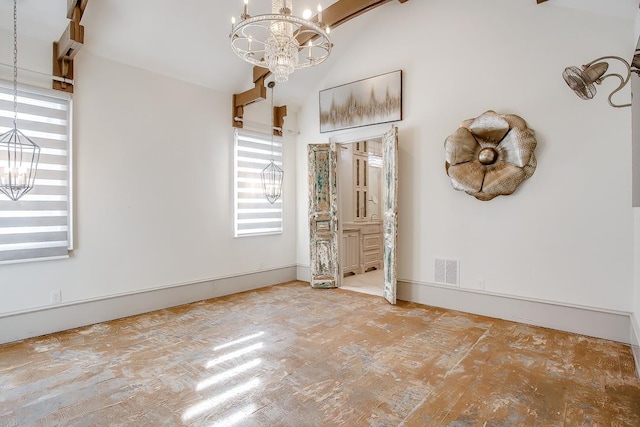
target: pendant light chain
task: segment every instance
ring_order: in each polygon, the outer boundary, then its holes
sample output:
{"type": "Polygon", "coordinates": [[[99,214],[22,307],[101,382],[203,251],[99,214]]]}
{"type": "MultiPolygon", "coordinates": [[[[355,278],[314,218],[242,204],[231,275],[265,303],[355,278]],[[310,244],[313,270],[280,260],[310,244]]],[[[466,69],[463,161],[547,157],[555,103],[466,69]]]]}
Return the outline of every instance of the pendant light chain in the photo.
{"type": "Polygon", "coordinates": [[[17,0],[14,0],[13,16],[14,32],[13,60],[13,69],[14,85],[13,87],[14,91],[13,95],[14,99],[14,114],[13,123],[14,129],[17,128],[17,72],[17,56],[18,52],[17,43],[17,0]]]}
{"type": "Polygon", "coordinates": [[[274,153],[273,148],[274,144],[275,120],[274,103],[273,86],[275,86],[275,84],[274,84],[270,86],[271,90],[271,111],[272,119],[271,140],[271,160],[273,163],[274,159],[274,153]]]}
{"type": "MultiPolygon", "coordinates": [[[[14,80],[13,85],[13,99],[14,103],[13,108],[14,115],[13,120],[13,126],[14,130],[17,130],[18,106],[18,89],[17,58],[18,53],[17,40],[17,0],[14,0],[13,20],[14,28],[14,35],[13,58],[13,76],[14,80]]],[[[20,165],[22,164],[23,158],[23,151],[21,145],[17,144],[19,149],[19,159],[17,159],[18,153],[14,151],[14,161],[18,160],[20,165]]]]}
{"type": "Polygon", "coordinates": [[[274,145],[274,133],[275,121],[273,93],[273,88],[276,82],[270,81],[267,86],[271,89],[271,114],[272,118],[271,135],[271,159],[269,163],[262,171],[261,176],[264,195],[268,201],[272,204],[281,197],[282,192],[283,170],[275,164],[274,145]]]}

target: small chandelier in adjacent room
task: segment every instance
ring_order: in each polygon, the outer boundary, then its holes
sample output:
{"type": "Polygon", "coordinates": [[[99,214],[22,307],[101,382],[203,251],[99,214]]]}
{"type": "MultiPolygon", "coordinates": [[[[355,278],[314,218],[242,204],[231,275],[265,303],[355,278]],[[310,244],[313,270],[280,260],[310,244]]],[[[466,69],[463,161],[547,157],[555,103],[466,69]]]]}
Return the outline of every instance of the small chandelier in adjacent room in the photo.
{"type": "Polygon", "coordinates": [[[273,136],[275,131],[275,127],[273,97],[273,88],[276,84],[273,82],[269,82],[268,86],[271,90],[271,113],[272,117],[271,136],[271,152],[272,158],[267,166],[263,170],[261,174],[264,195],[268,201],[272,204],[281,197],[282,193],[283,174],[284,174],[283,170],[275,164],[273,157],[273,143],[274,145],[273,136]]]}
{"type": "Polygon", "coordinates": [[[332,46],[329,36],[329,29],[322,21],[322,8],[318,6],[317,21],[310,20],[311,12],[306,10],[302,18],[292,15],[292,0],[272,0],[272,13],[253,16],[249,16],[248,5],[248,0],[244,0],[244,9],[239,21],[236,25],[236,19],[232,17],[232,27],[230,35],[232,49],[240,57],[251,64],[269,69],[274,74],[276,82],[286,82],[289,76],[294,70],[313,66],[321,63],[329,56],[332,46]]]}
{"type": "Polygon", "coordinates": [[[575,93],[580,98],[586,100],[592,99],[596,93],[595,83],[599,85],[608,77],[617,77],[620,81],[619,86],[610,93],[608,97],[608,101],[611,106],[619,108],[631,106],[631,104],[617,104],[612,101],[612,96],[628,84],[632,72],[640,75],[640,52],[636,51],[631,64],[624,59],[617,56],[606,56],[602,57],[583,65],[579,68],[575,66],[567,67],[562,74],[564,79],[567,84],[575,93]],[[625,76],[615,73],[606,74],[609,67],[609,63],[603,60],[616,60],[621,62],[626,69],[625,76]]]}
{"type": "Polygon", "coordinates": [[[40,154],[40,147],[20,131],[17,127],[17,106],[18,102],[17,87],[17,0],[14,0],[13,9],[14,40],[13,47],[13,108],[13,128],[0,135],[0,191],[12,200],[16,201],[33,188],[40,154]]]}

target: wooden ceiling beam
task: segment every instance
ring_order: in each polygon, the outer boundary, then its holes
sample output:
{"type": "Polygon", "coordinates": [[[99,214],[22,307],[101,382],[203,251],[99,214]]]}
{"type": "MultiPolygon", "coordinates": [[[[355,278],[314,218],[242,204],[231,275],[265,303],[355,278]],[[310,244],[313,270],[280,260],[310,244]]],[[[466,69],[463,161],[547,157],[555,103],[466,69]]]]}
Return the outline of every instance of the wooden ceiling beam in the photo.
{"type": "MultiPolygon", "coordinates": [[[[333,29],[358,16],[366,12],[394,0],[338,0],[337,2],[327,7],[323,12],[323,23],[333,29]]],[[[264,81],[272,73],[266,68],[254,66],[253,71],[253,78],[254,88],[239,94],[234,94],[232,99],[233,111],[232,122],[234,127],[242,128],[242,121],[236,121],[235,117],[242,118],[243,116],[244,106],[249,104],[266,98],[266,88],[264,88],[264,81]],[[258,88],[260,84],[264,90],[264,96],[262,91],[258,88]]],[[[303,37],[298,40],[301,46],[307,43],[311,37],[303,37]]],[[[314,22],[318,21],[317,14],[309,20],[314,22]]],[[[409,0],[397,0],[401,3],[405,3],[409,0]]],[[[286,116],[286,106],[283,106],[285,109],[286,116]]]]}
{"type": "MultiPolygon", "coordinates": [[[[84,43],[84,28],[80,23],[83,14],[89,0],[67,0],[67,18],[71,20],[67,27],[57,42],[53,42],[52,73],[55,76],[70,80],[74,79],[73,64],[74,58],[84,43]]],[[[54,89],[72,93],[73,91],[73,85],[69,82],[53,80],[52,87],[54,89]]]]}
{"type": "Polygon", "coordinates": [[[69,59],[73,59],[84,43],[84,27],[75,21],[71,21],[68,25],[66,29],[60,38],[57,43],[58,47],[57,56],[56,54],[57,59],[61,59],[65,58],[69,59]]]}
{"type": "MultiPolygon", "coordinates": [[[[389,2],[393,0],[340,0],[326,8],[323,12],[323,20],[326,25],[333,29],[354,18],[366,12],[389,2]]],[[[313,17],[314,21],[317,21],[317,17],[313,17]]],[[[402,1],[398,0],[402,3],[406,2],[407,0],[402,1]]]]}
{"type": "MultiPolygon", "coordinates": [[[[244,112],[244,107],[255,102],[266,99],[267,95],[266,87],[264,86],[265,78],[264,76],[258,76],[256,80],[254,80],[254,88],[238,94],[234,94],[232,100],[232,127],[243,128],[243,124],[242,120],[244,112]],[[237,118],[241,120],[236,120],[237,118]]],[[[265,70],[259,67],[254,67],[254,79],[257,74],[255,69],[265,70]]]]}
{"type": "Polygon", "coordinates": [[[88,2],[88,0],[67,0],[67,18],[75,21],[80,22],[80,21],[85,10],[88,2]],[[79,16],[73,16],[79,13],[79,16]]]}

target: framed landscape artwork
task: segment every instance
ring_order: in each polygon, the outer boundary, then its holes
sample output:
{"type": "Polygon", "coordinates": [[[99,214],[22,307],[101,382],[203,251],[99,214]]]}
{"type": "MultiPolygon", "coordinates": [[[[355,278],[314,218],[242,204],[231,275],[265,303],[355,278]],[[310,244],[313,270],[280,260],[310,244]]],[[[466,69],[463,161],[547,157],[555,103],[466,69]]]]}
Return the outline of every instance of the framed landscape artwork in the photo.
{"type": "Polygon", "coordinates": [[[320,91],[319,95],[320,131],[322,133],[351,128],[390,122],[402,120],[402,70],[392,72],[320,91]]]}

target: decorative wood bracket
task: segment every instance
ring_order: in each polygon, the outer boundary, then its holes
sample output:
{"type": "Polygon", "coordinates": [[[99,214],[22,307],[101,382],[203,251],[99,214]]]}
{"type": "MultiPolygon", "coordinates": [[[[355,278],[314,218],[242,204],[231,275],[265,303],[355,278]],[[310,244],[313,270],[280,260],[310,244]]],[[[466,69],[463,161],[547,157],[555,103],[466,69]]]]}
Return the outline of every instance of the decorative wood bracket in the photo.
{"type": "MultiPolygon", "coordinates": [[[[68,26],[57,42],[53,42],[53,64],[52,75],[66,79],[73,80],[74,76],[73,63],[74,58],[84,43],[84,28],[80,23],[83,14],[89,0],[67,0],[67,18],[71,20],[68,26]]],[[[73,84],[54,80],[52,85],[53,89],[73,93],[73,84]]]]}
{"type": "Polygon", "coordinates": [[[243,119],[244,108],[245,106],[260,100],[266,99],[267,95],[266,87],[264,85],[266,76],[270,75],[268,70],[257,66],[253,68],[253,76],[254,88],[248,90],[239,94],[234,94],[232,101],[232,127],[243,128],[243,121],[236,121],[236,118],[243,119]]]}
{"type": "Polygon", "coordinates": [[[282,106],[275,106],[273,109],[273,120],[274,126],[280,129],[273,129],[273,135],[282,136],[283,134],[284,119],[287,115],[287,109],[286,104],[282,106]]]}
{"type": "MultiPolygon", "coordinates": [[[[332,29],[366,12],[393,0],[339,0],[323,10],[323,22],[332,29]]],[[[242,121],[236,121],[235,118],[243,118],[244,106],[266,98],[266,89],[264,86],[265,79],[271,74],[269,70],[261,67],[255,66],[253,69],[253,76],[254,88],[239,94],[234,94],[232,98],[232,126],[242,128],[242,121]]],[[[302,37],[298,40],[301,46],[307,43],[310,37],[302,37]]],[[[310,20],[317,22],[317,15],[310,20]]],[[[409,0],[397,0],[402,4],[409,0]]]]}

